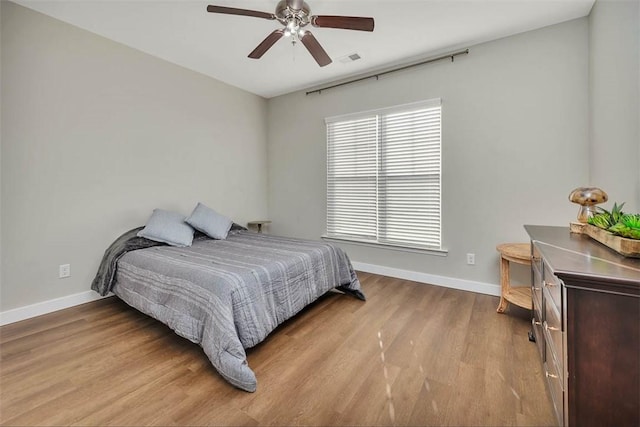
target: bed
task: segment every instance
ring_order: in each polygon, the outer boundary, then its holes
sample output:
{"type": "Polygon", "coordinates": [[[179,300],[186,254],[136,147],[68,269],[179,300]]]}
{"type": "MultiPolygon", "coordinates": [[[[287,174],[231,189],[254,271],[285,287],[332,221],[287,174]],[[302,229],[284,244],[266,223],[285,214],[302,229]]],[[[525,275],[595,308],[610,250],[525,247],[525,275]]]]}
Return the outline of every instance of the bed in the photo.
{"type": "Polygon", "coordinates": [[[254,392],[258,381],[247,363],[245,350],[263,341],[277,326],[332,289],[337,289],[360,299],[364,300],[359,281],[347,255],[340,249],[327,243],[260,234],[235,226],[224,240],[213,239],[203,235],[197,236],[190,247],[174,247],[136,236],[141,227],[131,230],[119,237],[106,252],[91,288],[103,295],[112,292],[132,307],[166,324],[179,335],[201,346],[214,367],[231,384],[243,390],[254,392]]]}

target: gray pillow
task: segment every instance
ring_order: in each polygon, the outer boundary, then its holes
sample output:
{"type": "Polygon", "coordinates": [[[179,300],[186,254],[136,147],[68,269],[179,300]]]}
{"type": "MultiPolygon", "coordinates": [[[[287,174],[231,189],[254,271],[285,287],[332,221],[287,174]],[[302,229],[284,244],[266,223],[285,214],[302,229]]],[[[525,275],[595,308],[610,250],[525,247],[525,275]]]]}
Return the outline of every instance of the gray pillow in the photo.
{"type": "Polygon", "coordinates": [[[182,247],[191,246],[193,239],[194,230],[189,225],[184,222],[185,217],[181,214],[160,209],[154,209],[153,213],[142,230],[136,236],[143,237],[154,241],[163,242],[173,246],[182,247]]]}
{"type": "Polygon", "coordinates": [[[228,233],[233,223],[231,219],[218,213],[217,212],[201,203],[198,203],[190,216],[185,221],[196,229],[206,234],[210,237],[216,239],[226,239],[228,233]]]}

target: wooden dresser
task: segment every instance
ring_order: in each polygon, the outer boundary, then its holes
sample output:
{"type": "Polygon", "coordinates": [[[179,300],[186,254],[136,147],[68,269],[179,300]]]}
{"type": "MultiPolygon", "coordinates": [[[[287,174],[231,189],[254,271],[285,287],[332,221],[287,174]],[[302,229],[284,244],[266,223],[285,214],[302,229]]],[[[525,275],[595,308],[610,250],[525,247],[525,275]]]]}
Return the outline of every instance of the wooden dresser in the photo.
{"type": "Polygon", "coordinates": [[[584,235],[570,233],[569,227],[527,226],[525,228],[531,238],[532,258],[532,293],[533,305],[532,334],[540,353],[549,390],[560,425],[583,426],[640,426],[640,259],[626,258],[584,235]]]}

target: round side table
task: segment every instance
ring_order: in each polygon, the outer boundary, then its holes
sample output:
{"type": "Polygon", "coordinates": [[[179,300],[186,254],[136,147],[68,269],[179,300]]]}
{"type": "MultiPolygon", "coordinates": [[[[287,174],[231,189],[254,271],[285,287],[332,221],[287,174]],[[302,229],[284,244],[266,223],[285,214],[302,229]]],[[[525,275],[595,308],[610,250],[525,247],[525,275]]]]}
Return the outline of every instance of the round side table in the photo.
{"type": "Polygon", "coordinates": [[[497,246],[497,249],[501,256],[500,263],[500,268],[501,296],[499,305],[497,309],[497,313],[504,313],[509,303],[512,303],[523,308],[531,310],[532,306],[531,288],[527,286],[512,287],[510,281],[510,262],[531,266],[531,248],[529,243],[505,243],[497,246]]]}
{"type": "Polygon", "coordinates": [[[266,224],[270,224],[272,222],[269,220],[254,220],[256,221],[251,221],[247,223],[248,227],[256,227],[258,232],[258,233],[262,233],[262,226],[266,224]]]}

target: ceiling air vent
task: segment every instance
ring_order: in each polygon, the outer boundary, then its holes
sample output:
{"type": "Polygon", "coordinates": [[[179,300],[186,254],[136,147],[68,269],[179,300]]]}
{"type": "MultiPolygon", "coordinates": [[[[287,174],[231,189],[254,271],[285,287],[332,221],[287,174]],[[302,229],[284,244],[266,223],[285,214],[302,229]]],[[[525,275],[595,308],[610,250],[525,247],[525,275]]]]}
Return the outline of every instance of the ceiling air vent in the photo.
{"type": "Polygon", "coordinates": [[[354,54],[347,55],[342,57],[338,59],[341,63],[348,63],[356,61],[362,58],[361,57],[358,53],[352,53],[354,54]]]}

